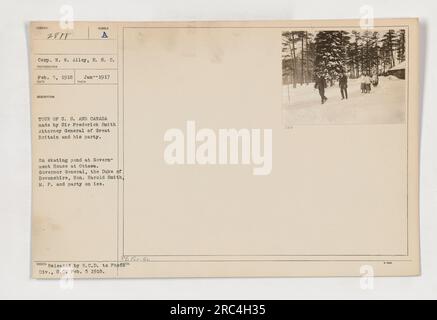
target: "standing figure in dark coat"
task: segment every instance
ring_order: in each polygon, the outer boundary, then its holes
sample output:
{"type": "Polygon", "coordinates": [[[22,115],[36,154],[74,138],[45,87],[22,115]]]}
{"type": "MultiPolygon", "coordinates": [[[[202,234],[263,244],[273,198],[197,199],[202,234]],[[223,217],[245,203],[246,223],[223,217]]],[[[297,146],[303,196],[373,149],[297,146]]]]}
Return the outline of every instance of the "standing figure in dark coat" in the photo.
{"type": "Polygon", "coordinates": [[[379,78],[377,73],[375,73],[372,78],[372,82],[371,80],[373,86],[376,87],[377,87],[379,82],[379,78]]]}
{"type": "Polygon", "coordinates": [[[320,76],[316,78],[315,83],[315,88],[317,88],[319,92],[321,99],[321,103],[324,104],[328,99],[325,95],[326,81],[324,77],[322,76],[320,76]]]}
{"type": "Polygon", "coordinates": [[[348,86],[348,79],[346,74],[345,72],[340,76],[339,80],[339,84],[341,92],[342,100],[344,99],[348,99],[348,94],[347,90],[348,86]]]}

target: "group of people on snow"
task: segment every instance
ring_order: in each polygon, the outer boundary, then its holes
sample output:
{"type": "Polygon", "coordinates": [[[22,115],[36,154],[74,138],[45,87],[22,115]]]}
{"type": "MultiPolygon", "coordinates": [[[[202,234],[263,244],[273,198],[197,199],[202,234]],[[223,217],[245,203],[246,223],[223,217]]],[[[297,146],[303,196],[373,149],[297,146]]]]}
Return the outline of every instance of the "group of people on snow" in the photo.
{"type": "Polygon", "coordinates": [[[376,87],[377,86],[379,81],[378,79],[378,75],[376,74],[375,74],[372,76],[370,76],[370,74],[366,72],[364,72],[361,77],[360,79],[361,81],[361,93],[370,93],[372,85],[376,87]]]}
{"type": "MultiPolygon", "coordinates": [[[[372,85],[375,87],[377,86],[379,81],[377,73],[372,76],[367,72],[363,72],[360,78],[361,86],[361,93],[370,93],[372,85]]],[[[318,76],[315,80],[315,88],[318,89],[321,99],[321,103],[323,104],[329,99],[325,95],[325,90],[327,87],[327,79],[323,76],[318,76]]],[[[338,77],[338,81],[342,100],[348,99],[348,77],[345,71],[338,77]]]]}

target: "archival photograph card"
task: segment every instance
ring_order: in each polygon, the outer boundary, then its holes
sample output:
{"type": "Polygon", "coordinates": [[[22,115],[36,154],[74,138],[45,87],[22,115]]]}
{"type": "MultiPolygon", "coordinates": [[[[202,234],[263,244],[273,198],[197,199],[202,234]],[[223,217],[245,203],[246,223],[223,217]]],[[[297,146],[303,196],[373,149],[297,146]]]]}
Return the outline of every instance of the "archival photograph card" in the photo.
{"type": "Polygon", "coordinates": [[[419,23],[417,19],[385,19],[366,26],[357,20],[186,22],[75,22],[71,24],[37,21],[29,23],[32,130],[32,277],[38,279],[81,278],[370,276],[415,276],[420,274],[418,182],[419,174],[419,23]]]}

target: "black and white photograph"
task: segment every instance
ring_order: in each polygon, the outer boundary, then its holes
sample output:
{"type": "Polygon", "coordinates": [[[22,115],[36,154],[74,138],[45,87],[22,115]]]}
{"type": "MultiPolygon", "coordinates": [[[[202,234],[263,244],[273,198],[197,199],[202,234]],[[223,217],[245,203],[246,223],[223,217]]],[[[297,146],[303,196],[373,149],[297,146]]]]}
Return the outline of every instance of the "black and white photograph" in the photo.
{"type": "Polygon", "coordinates": [[[282,32],[282,107],[284,128],[288,128],[295,125],[328,124],[371,124],[404,123],[406,110],[408,60],[407,33],[405,29],[313,30],[291,30],[282,32]]]}

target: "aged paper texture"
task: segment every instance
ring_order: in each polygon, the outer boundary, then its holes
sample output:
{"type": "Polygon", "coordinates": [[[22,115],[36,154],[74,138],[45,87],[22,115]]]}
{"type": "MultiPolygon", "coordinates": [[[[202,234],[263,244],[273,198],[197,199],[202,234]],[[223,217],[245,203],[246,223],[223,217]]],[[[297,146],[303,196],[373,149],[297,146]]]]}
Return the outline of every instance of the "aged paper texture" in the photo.
{"type": "Polygon", "coordinates": [[[57,22],[31,22],[30,27],[33,173],[32,274],[34,278],[233,277],[328,276],[410,276],[420,274],[418,186],[419,96],[419,39],[417,19],[375,20],[374,27],[363,29],[357,20],[317,21],[188,22],[75,22],[73,28],[64,28],[57,22]]]}

